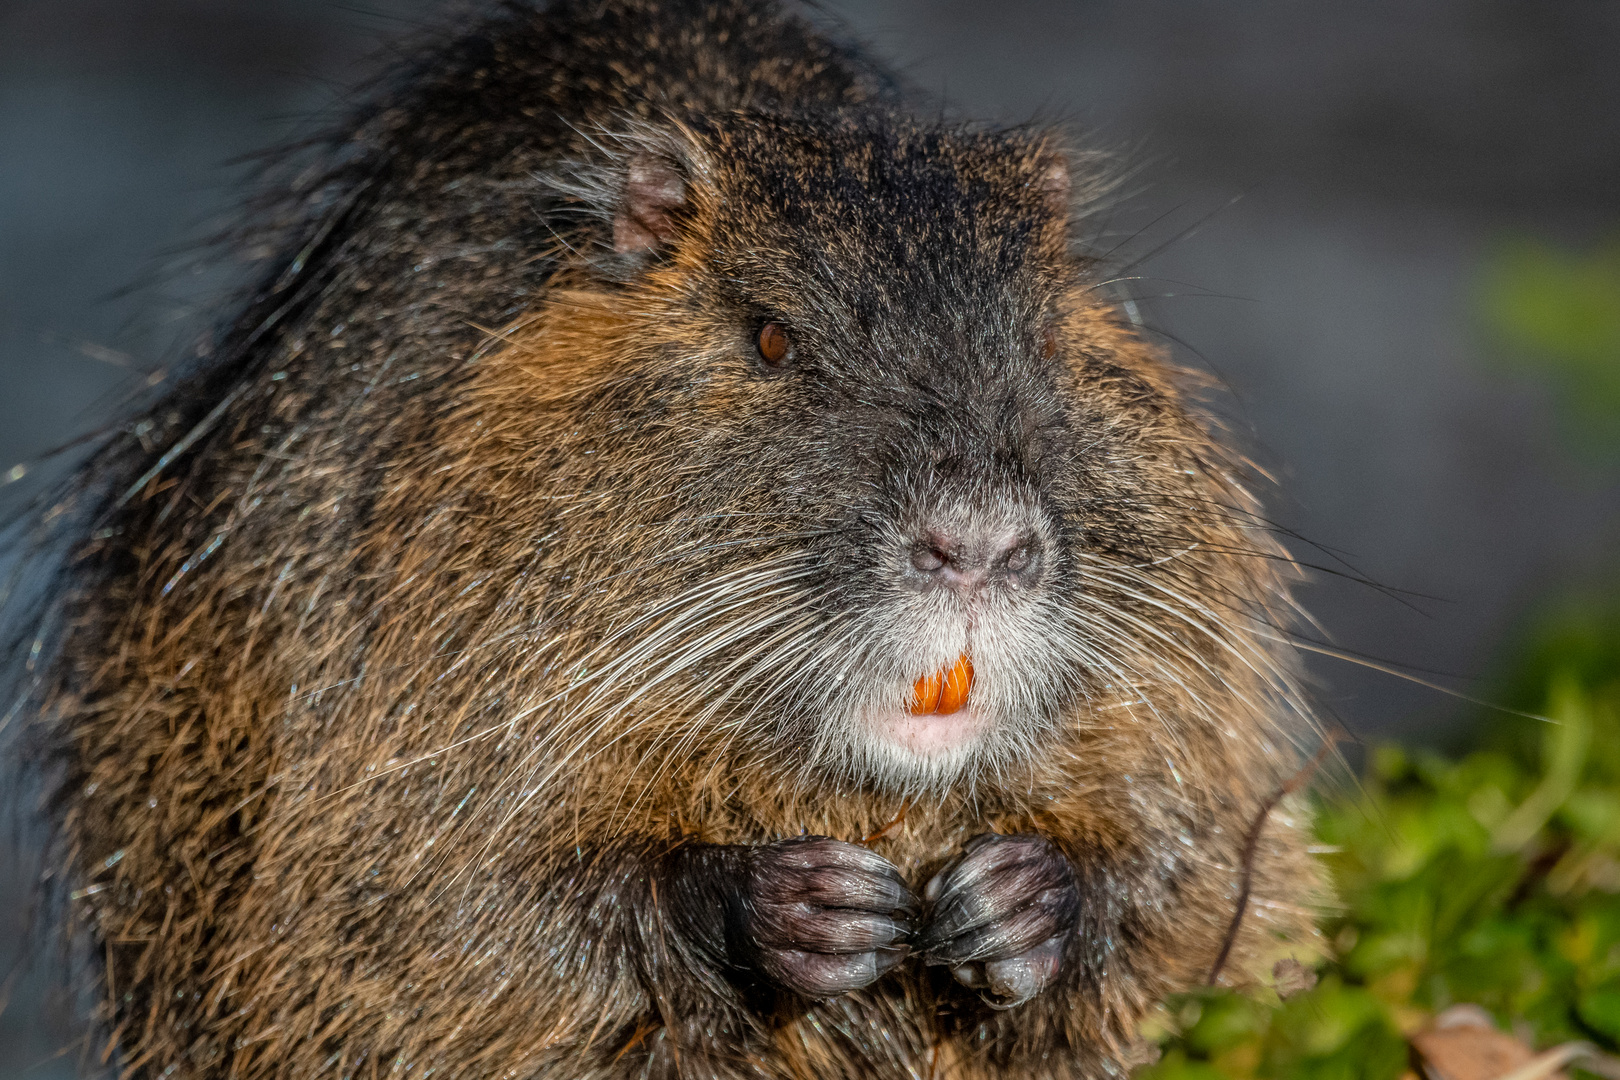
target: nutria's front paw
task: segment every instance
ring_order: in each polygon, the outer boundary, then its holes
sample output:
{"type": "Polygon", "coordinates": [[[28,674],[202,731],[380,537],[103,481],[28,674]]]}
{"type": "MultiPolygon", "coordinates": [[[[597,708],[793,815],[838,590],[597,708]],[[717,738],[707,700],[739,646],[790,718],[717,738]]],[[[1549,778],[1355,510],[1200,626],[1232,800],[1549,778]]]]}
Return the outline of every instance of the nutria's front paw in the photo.
{"type": "Polygon", "coordinates": [[[732,924],[732,948],[752,968],[781,986],[811,999],[822,999],[869,985],[905,957],[916,900],[893,865],[867,849],[833,839],[813,835],[752,848],[732,924]]]}
{"type": "Polygon", "coordinates": [[[1004,835],[989,833],[971,839],[960,858],[934,877],[924,889],[930,907],[927,923],[913,946],[933,965],[946,965],[961,983],[982,990],[985,1002],[1002,1009],[1026,1002],[1057,979],[1066,943],[1077,922],[1079,899],[1075,870],[1066,857],[1048,839],[1034,834],[1004,835]]]}

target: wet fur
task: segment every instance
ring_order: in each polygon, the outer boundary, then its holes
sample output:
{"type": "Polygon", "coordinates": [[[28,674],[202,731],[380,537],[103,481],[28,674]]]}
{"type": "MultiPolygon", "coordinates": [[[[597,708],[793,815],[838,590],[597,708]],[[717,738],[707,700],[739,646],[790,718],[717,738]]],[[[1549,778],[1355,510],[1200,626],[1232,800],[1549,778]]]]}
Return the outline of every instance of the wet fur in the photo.
{"type": "MultiPolygon", "coordinates": [[[[1276,629],[1290,623],[1290,563],[1259,524],[1243,470],[1190,400],[1193,389],[1106,304],[1043,177],[1067,159],[1076,215],[1098,194],[1087,163],[1048,132],[939,126],[911,119],[889,77],[766,4],[622,2],[509,7],[470,34],[414,55],[293,182],[274,232],[276,263],[197,372],[97,456],[69,510],[95,527],[77,546],[39,721],[67,773],[58,805],[82,920],[103,947],[106,1012],[121,1069],[138,1076],[446,1076],[1065,1077],[1119,1074],[1144,1009],[1209,973],[1231,916],[1248,822],[1297,765],[1294,669],[1276,629]],[[869,842],[916,891],[983,832],[1047,836],[1073,867],[1080,912],[1056,986],[1004,1012],[914,958],[867,988],[813,1004],[716,961],[712,914],[735,870],[692,870],[682,861],[808,834],[869,842]],[[1010,720],[970,753],[933,767],[893,761],[859,729],[863,701],[900,705],[911,661],[951,660],[959,642],[906,639],[918,620],[894,615],[868,553],[943,498],[987,515],[1031,499],[1053,509],[1050,611],[997,614],[1006,635],[1039,634],[1025,665],[987,659],[978,683],[1010,720]],[[680,169],[688,198],[657,251],[614,248],[627,169],[645,159],[680,169]],[[787,320],[804,362],[783,374],[752,368],[751,337],[765,317],[787,320]],[[1016,359],[967,386],[961,356],[1016,359]],[[872,382],[869,355],[897,358],[872,382]]],[[[1233,976],[1309,931],[1316,881],[1295,807],[1284,807],[1266,830],[1233,976]]]]}

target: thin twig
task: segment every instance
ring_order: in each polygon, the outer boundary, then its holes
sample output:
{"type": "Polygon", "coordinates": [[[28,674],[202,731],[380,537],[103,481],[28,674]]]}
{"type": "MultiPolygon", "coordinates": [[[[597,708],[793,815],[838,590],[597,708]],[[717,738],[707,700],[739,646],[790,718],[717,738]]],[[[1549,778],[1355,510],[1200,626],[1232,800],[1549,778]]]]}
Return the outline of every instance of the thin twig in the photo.
{"type": "Polygon", "coordinates": [[[1325,740],[1308,762],[1283,784],[1261,805],[1247,833],[1241,859],[1242,877],[1235,909],[1221,948],[1208,976],[1207,985],[1214,985],[1228,960],[1237,938],[1246,912],[1252,888],[1254,865],[1257,855],[1259,840],[1270,814],[1281,801],[1301,788],[1316,771],[1336,744],[1336,739],[1325,740]]]}
{"type": "Polygon", "coordinates": [[[858,842],[861,846],[869,846],[879,840],[887,837],[903,823],[909,809],[909,800],[904,800],[901,805],[899,812],[894,818],[874,832],[861,838],[858,842]]]}

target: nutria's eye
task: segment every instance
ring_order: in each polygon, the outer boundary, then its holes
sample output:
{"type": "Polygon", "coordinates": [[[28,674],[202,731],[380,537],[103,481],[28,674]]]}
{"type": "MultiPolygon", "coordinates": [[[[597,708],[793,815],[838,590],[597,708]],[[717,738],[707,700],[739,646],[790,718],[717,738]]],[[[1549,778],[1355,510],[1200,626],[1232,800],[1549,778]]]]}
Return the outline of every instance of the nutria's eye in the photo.
{"type": "Polygon", "coordinates": [[[778,322],[768,322],[760,329],[757,341],[757,347],[760,358],[769,367],[781,367],[792,357],[793,348],[791,340],[785,328],[778,322]]]}
{"type": "Polygon", "coordinates": [[[1041,341],[1041,350],[1043,358],[1051,359],[1057,354],[1059,347],[1059,341],[1056,327],[1048,326],[1044,331],[1041,341]]]}

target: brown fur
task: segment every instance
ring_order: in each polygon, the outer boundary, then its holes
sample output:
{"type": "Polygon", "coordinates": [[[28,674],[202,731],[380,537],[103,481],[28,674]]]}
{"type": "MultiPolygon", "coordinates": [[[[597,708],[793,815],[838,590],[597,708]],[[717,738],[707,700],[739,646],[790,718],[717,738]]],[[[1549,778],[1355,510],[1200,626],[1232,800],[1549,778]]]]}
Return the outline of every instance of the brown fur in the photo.
{"type": "MultiPolygon", "coordinates": [[[[749,162],[782,131],[739,118],[702,129],[612,116],[759,103],[747,80],[717,60],[652,93],[631,77],[588,117],[626,135],[504,152],[477,211],[420,210],[465,197],[439,185],[504,137],[500,122],[377,183],[320,286],[269,336],[242,343],[266,307],[225,337],[229,380],[190,383],[173,399],[229,403],[186,451],[110,512],[116,527],[84,543],[46,709],[70,763],[64,826],[88,924],[104,948],[107,1013],[123,1072],[143,1077],[369,1076],[1066,1077],[1117,1074],[1145,1009],[1208,975],[1232,914],[1247,823],[1299,762],[1291,744],[1292,667],[1272,628],[1288,624],[1288,560],[1256,523],[1241,469],[1190,400],[1190,384],[1075,276],[1065,222],[1045,227],[1031,257],[1061,301],[1062,395],[1093,441],[1078,565],[1123,680],[1094,672],[1039,751],[946,790],[906,793],[797,759],[789,743],[732,722],[705,671],[614,681],[611,662],[673,618],[655,605],[741,564],[716,560],[716,543],[790,559],[796,518],[745,519],[781,467],[763,435],[759,473],[694,506],[687,479],[706,484],[747,425],[773,423],[760,398],[792,391],[737,372],[689,386],[691,358],[735,351],[738,329],[714,282],[755,268],[726,265],[720,233],[750,235],[749,162]],[[1049,836],[1090,883],[1081,931],[1092,963],[1018,1009],[998,1013],[918,962],[829,1002],[744,1000],[664,938],[657,860],[681,844],[758,844],[807,833],[871,842],[916,888],[981,831],[1049,836]],[[621,163],[665,139],[693,173],[692,200],[668,259],[625,274],[558,249],[526,270],[524,249],[475,251],[528,205],[498,190],[558,161],[621,163]]],[[[1291,805],[1267,827],[1231,978],[1309,934],[1317,877],[1303,850],[1306,824],[1291,805]]],[[[1012,218],[1040,219],[1038,178],[1056,154],[1048,135],[960,133],[940,153],[963,173],[1008,190],[1012,218]]],[[[378,114],[358,137],[409,151],[434,117],[378,114]]],[[[125,443],[102,457],[138,478],[160,452],[125,443]]],[[[836,63],[760,78],[807,95],[836,63]]],[[[762,267],[803,257],[764,239],[747,249],[762,267]]],[[[799,612],[753,641],[789,640],[813,615],[799,612]]],[[[882,96],[880,83],[857,72],[843,101],[882,96]]],[[[174,440],[203,418],[192,406],[160,428],[174,440]]],[[[576,248],[598,223],[553,220],[576,248]]],[[[572,173],[553,182],[561,200],[587,198],[572,173]]],[[[588,83],[552,91],[555,99],[600,92],[588,83]]]]}

